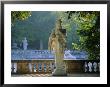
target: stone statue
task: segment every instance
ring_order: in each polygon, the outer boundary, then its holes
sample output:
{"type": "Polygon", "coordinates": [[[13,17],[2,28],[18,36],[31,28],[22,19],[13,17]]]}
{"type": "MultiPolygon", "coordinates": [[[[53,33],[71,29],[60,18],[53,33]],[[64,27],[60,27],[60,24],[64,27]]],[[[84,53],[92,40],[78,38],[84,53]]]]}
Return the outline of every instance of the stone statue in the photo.
{"type": "Polygon", "coordinates": [[[53,30],[49,38],[48,47],[49,50],[54,51],[55,51],[55,48],[56,44],[55,42],[56,38],[55,40],[56,35],[55,34],[55,30],[53,30]]]}
{"type": "Polygon", "coordinates": [[[22,40],[23,45],[23,49],[26,50],[27,50],[27,47],[28,45],[26,37],[25,37],[23,41],[22,40]]]}
{"type": "Polygon", "coordinates": [[[87,70],[88,66],[86,61],[85,64],[85,72],[87,72],[88,68],[87,70]]]}
{"type": "Polygon", "coordinates": [[[54,76],[63,76],[67,75],[66,72],[66,65],[64,63],[64,51],[66,48],[66,42],[65,31],[67,30],[63,29],[62,28],[61,23],[61,19],[57,20],[57,21],[55,30],[53,30],[49,38],[49,41],[48,46],[49,50],[50,50],[54,51],[55,59],[55,64],[56,68],[53,73],[54,76]]]}

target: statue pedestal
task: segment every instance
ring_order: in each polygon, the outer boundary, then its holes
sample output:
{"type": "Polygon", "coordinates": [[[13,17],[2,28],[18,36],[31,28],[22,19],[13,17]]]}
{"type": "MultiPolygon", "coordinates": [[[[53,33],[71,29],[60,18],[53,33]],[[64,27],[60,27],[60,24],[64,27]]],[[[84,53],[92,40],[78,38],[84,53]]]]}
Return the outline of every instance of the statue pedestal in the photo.
{"type": "Polygon", "coordinates": [[[56,45],[55,58],[55,64],[56,68],[52,74],[54,76],[67,76],[66,70],[66,66],[64,62],[64,51],[62,51],[62,46],[61,45],[63,44],[59,44],[58,40],[56,41],[56,45]]]}
{"type": "Polygon", "coordinates": [[[58,67],[53,71],[55,72],[52,72],[52,75],[55,76],[67,76],[66,69],[65,70],[64,66],[60,67],[62,66],[58,67]]]}
{"type": "MultiPolygon", "coordinates": [[[[63,58],[59,57],[56,57],[55,60],[55,64],[56,68],[52,73],[53,76],[67,76],[66,69],[66,64],[65,66],[63,58]]],[[[57,55],[60,53],[56,54],[57,55]]]]}

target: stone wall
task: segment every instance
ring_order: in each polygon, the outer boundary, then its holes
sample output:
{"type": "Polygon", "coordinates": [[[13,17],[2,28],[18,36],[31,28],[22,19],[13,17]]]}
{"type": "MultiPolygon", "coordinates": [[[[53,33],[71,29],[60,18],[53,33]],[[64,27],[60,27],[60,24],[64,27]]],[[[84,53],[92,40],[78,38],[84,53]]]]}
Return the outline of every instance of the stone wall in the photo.
{"type": "Polygon", "coordinates": [[[67,73],[76,73],[80,72],[80,73],[84,71],[84,66],[83,68],[84,63],[85,62],[81,61],[73,60],[75,61],[71,60],[67,60],[66,62],[65,60],[67,71],[67,73]]]}

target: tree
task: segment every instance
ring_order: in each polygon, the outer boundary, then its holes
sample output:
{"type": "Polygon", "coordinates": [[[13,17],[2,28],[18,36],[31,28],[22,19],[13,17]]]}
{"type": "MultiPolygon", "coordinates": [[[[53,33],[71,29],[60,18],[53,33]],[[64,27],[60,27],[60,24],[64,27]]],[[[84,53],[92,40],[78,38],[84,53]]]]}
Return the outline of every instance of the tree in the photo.
{"type": "Polygon", "coordinates": [[[68,49],[72,49],[73,47],[72,46],[72,42],[77,43],[79,43],[79,36],[77,34],[77,30],[76,32],[77,27],[75,23],[73,23],[75,22],[71,20],[73,19],[69,19],[68,21],[68,16],[65,11],[58,11],[57,13],[56,11],[57,18],[60,18],[62,22],[62,28],[65,29],[66,29],[67,37],[67,47],[68,49]]]}
{"type": "Polygon", "coordinates": [[[16,20],[24,20],[28,18],[30,15],[31,17],[31,12],[29,11],[12,11],[11,14],[11,21],[12,25],[16,20]]]}
{"type": "Polygon", "coordinates": [[[80,44],[74,43],[73,44],[73,48],[86,50],[88,52],[89,58],[90,59],[99,59],[100,55],[100,12],[96,11],[80,11],[72,12],[74,11],[69,11],[67,12],[68,16],[68,19],[72,19],[72,21],[74,21],[76,23],[78,27],[77,32],[80,37],[80,44]]]}

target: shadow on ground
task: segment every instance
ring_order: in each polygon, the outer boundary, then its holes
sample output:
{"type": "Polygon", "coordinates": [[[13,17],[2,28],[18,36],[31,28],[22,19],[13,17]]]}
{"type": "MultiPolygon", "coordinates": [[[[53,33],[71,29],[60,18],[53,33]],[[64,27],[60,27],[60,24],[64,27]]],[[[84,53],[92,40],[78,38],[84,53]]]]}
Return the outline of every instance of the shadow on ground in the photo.
{"type": "MultiPolygon", "coordinates": [[[[61,76],[52,76],[52,74],[13,74],[10,76],[15,77],[63,77],[61,76]]],[[[67,76],[62,76],[65,77],[100,77],[100,74],[98,73],[91,73],[93,74],[87,73],[83,73],[85,74],[80,73],[77,73],[73,74],[67,74],[67,76]]]]}

